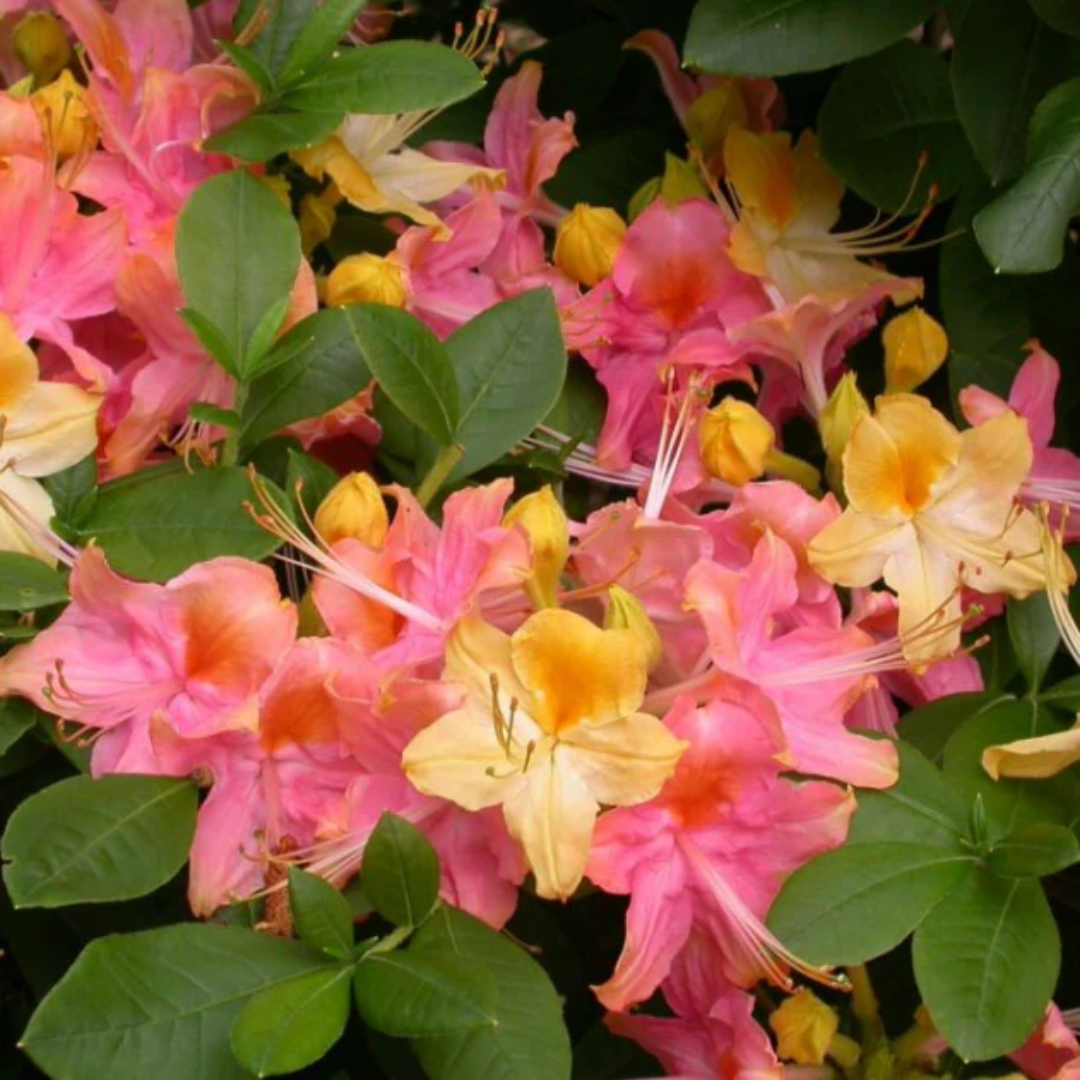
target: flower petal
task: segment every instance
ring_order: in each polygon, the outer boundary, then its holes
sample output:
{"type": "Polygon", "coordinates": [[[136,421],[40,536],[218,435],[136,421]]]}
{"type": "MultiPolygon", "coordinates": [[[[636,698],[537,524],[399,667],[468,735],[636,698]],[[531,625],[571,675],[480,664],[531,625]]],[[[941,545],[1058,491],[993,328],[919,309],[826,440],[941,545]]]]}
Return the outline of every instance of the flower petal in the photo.
{"type": "Polygon", "coordinates": [[[1053,776],[1080,761],[1080,719],[1073,727],[1065,731],[988,747],[982,755],[982,765],[992,778],[997,780],[1003,777],[1026,779],[1043,779],[1053,776]]]}

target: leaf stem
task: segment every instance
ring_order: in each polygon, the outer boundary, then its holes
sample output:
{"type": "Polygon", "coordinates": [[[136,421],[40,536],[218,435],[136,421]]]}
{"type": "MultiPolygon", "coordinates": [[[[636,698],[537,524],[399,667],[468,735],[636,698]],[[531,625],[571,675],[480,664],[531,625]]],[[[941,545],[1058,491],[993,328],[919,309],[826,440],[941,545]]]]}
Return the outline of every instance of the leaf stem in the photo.
{"type": "Polygon", "coordinates": [[[416,498],[421,507],[426,508],[430,501],[443,485],[449,475],[464,455],[464,448],[456,443],[441,448],[434,462],[422,480],[416,492],[416,498]]]}

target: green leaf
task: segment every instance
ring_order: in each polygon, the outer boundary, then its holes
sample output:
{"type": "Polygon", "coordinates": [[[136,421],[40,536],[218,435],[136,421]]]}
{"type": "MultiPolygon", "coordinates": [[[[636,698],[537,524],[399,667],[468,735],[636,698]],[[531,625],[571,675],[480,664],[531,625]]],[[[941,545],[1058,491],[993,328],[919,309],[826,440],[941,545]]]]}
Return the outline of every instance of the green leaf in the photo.
{"type": "Polygon", "coordinates": [[[885,842],[910,843],[960,848],[967,833],[968,807],[953,791],[938,769],[913,747],[900,741],[897,745],[900,761],[899,781],[888,789],[860,791],[857,809],[851,823],[846,843],[850,845],[885,842]]]}
{"type": "Polygon", "coordinates": [[[387,114],[440,108],[467,97],[484,87],[484,81],[476,65],[461,54],[445,46],[427,42],[402,40],[339,50],[309,76],[296,84],[281,98],[284,109],[319,112],[339,109],[350,113],[387,114]]]}
{"type": "Polygon", "coordinates": [[[118,481],[101,487],[95,508],[78,529],[78,538],[83,542],[94,540],[102,547],[114,571],[143,580],[165,581],[199,562],[227,554],[258,561],[275,551],[281,542],[257,525],[243,507],[254,498],[249,477],[242,468],[222,467],[190,473],[149,469],[131,480],[118,481]]]}
{"type": "Polygon", "coordinates": [[[53,501],[55,516],[64,527],[76,526],[92,508],[97,496],[97,467],[95,454],[90,454],[79,462],[62,471],[40,480],[53,501]]]}
{"type": "Polygon", "coordinates": [[[1080,675],[1075,675],[1064,680],[1042,693],[1039,697],[1040,703],[1048,704],[1072,713],[1080,712],[1080,675]]]}
{"type": "Polygon", "coordinates": [[[1014,185],[976,216],[973,227],[978,241],[996,272],[1035,273],[1053,269],[1062,262],[1066,229],[1071,218],[1080,211],[1080,77],[1056,87],[1038,104],[1030,125],[1026,169],[1014,185]]]}
{"type": "Polygon", "coordinates": [[[460,418],[453,439],[464,448],[464,455],[447,479],[452,482],[466,477],[490,464],[532,432],[556,403],[565,378],[567,362],[558,316],[550,289],[535,289],[488,309],[456,332],[444,343],[457,378],[460,407],[460,418]]]}
{"type": "Polygon", "coordinates": [[[48,787],[22,802],[9,819],[0,851],[7,862],[2,875],[15,907],[55,907],[73,903],[114,901],[142,896],[174,878],[186,861],[194,832],[197,807],[196,789],[188,780],[115,774],[95,780],[85,776],[73,777],[48,787]]]}
{"type": "Polygon", "coordinates": [[[1076,45],[1038,20],[1027,4],[1006,0],[973,0],[958,31],[950,67],[957,111],[976,156],[994,186],[1017,176],[1023,167],[1028,124],[1038,102],[1055,85],[1075,71],[1076,45]]]}
{"type": "Polygon", "coordinates": [[[205,402],[197,402],[189,406],[188,413],[190,418],[198,422],[219,426],[228,430],[236,430],[239,426],[240,419],[239,415],[235,410],[222,408],[205,402]]]}
{"type": "Polygon", "coordinates": [[[275,343],[275,339],[283,326],[290,304],[291,296],[285,293],[265,310],[250,338],[246,360],[245,379],[251,380],[273,365],[273,359],[270,355],[275,343]]]}
{"type": "Polygon", "coordinates": [[[378,913],[396,926],[417,926],[428,916],[438,897],[439,875],[438,859],[428,840],[417,828],[398,816],[386,812],[381,817],[365,847],[361,871],[361,883],[367,898],[378,913]]]}
{"type": "Polygon", "coordinates": [[[990,1060],[1019,1047],[1040,1022],[1055,986],[1060,965],[1060,943],[1054,920],[1038,882],[1031,881],[1006,881],[975,869],[925,920],[915,933],[913,953],[915,973],[921,995],[940,1033],[964,1060],[990,1060]]]}
{"type": "Polygon", "coordinates": [[[913,746],[932,762],[938,763],[942,759],[946,745],[957,729],[971,717],[1001,702],[1016,701],[1014,697],[991,691],[981,691],[950,695],[935,700],[904,715],[900,721],[900,734],[903,741],[913,746]]]}
{"type": "Polygon", "coordinates": [[[254,113],[216,133],[204,143],[204,149],[214,153],[224,153],[249,162],[263,162],[294,149],[312,146],[326,139],[339,125],[345,110],[296,112],[280,110],[269,110],[254,113]]]}
{"type": "Polygon", "coordinates": [[[1056,873],[1080,861],[1080,845],[1074,832],[1065,826],[1049,823],[1035,823],[1018,829],[994,846],[987,859],[987,867],[996,876],[1012,879],[1038,878],[1056,873]]]}
{"type": "Polygon", "coordinates": [[[905,211],[914,214],[924,205],[931,184],[936,184],[940,199],[953,195],[972,168],[971,155],[958,120],[952,96],[948,65],[940,54],[903,40],[880,54],[847,65],[832,85],[819,114],[820,148],[826,162],[848,186],[873,205],[893,213],[903,208],[921,156],[928,153],[928,161],[905,211]]]}
{"type": "Polygon", "coordinates": [[[288,870],[288,885],[291,909],[300,938],[310,947],[337,959],[348,959],[352,954],[354,942],[352,915],[348,903],[339,890],[323,879],[293,866],[288,870]]]}
{"type": "Polygon", "coordinates": [[[254,81],[265,94],[272,93],[274,80],[272,75],[258,56],[251,50],[230,41],[218,39],[216,43],[252,81],[254,81]]]}
{"type": "Polygon", "coordinates": [[[719,74],[777,76],[819,70],[873,53],[903,37],[931,15],[937,5],[931,0],[892,0],[888,3],[867,3],[863,0],[699,0],[692,16],[684,50],[684,64],[719,74]]]}
{"type": "Polygon", "coordinates": [[[281,338],[267,359],[268,370],[252,382],[242,413],[241,453],[247,455],[264,439],[301,420],[323,415],[360,393],[371,382],[372,374],[350,324],[357,308],[344,307],[321,311],[303,320],[281,338]]]}
{"type": "Polygon", "coordinates": [[[195,190],[180,213],[176,237],[177,265],[184,294],[200,320],[210,324],[222,335],[218,348],[226,347],[235,367],[229,369],[243,378],[249,374],[250,344],[262,321],[290,295],[299,270],[301,256],[299,230],[293,217],[267,186],[242,169],[212,177],[195,190]]]}
{"type": "Polygon", "coordinates": [[[1022,826],[1047,822],[1073,827],[1080,816],[1080,779],[1068,771],[1051,778],[1036,782],[1009,779],[993,780],[982,767],[982,752],[988,747],[1061,730],[1033,700],[1001,702],[976,714],[958,729],[946,746],[944,760],[945,777],[960,795],[971,802],[980,794],[984,802],[990,843],[995,844],[1022,826]]]}
{"type": "Polygon", "coordinates": [[[494,1027],[498,1021],[497,1012],[498,994],[494,976],[482,965],[471,963],[449,949],[446,953],[422,952],[414,956],[409,951],[366,956],[357,967],[354,979],[354,992],[359,1014],[370,1027],[394,1037],[415,1038],[449,1035],[481,1027],[494,1027]]]}
{"type": "Polygon", "coordinates": [[[263,990],[249,999],[232,1028],[231,1047],[238,1060],[258,1077],[276,1076],[295,1072],[319,1061],[342,1036],[349,1016],[350,1006],[349,986],[354,966],[350,964],[314,971],[263,990]]]}
{"type": "Polygon", "coordinates": [[[284,66],[289,52],[305,26],[316,12],[318,0],[264,0],[269,17],[249,50],[276,78],[284,66]]]}
{"type": "Polygon", "coordinates": [[[1007,611],[1007,623],[1010,640],[1029,690],[1033,693],[1037,693],[1058,647],[1060,636],[1045,593],[1037,593],[1024,600],[1009,599],[1007,611]]]}
{"type": "Polygon", "coordinates": [[[298,81],[312,68],[326,60],[351,27],[362,9],[366,6],[367,0],[325,0],[305,23],[292,43],[279,75],[280,83],[286,84],[298,81]]]}
{"type": "Polygon", "coordinates": [[[356,347],[383,391],[406,417],[443,445],[451,444],[458,422],[458,391],[454,370],[446,349],[426,326],[408,313],[382,304],[364,304],[347,309],[347,318],[356,347]]]}
{"type": "Polygon", "coordinates": [[[973,855],[937,845],[881,842],[846,846],[816,858],[795,872],[783,886],[768,915],[769,928],[795,953],[813,964],[856,964],[881,956],[903,941],[937,904],[961,881],[975,861],[973,855]]]}
{"type": "Polygon", "coordinates": [[[285,490],[296,509],[300,511],[302,502],[308,517],[313,518],[320,504],[341,479],[335,471],[320,460],[302,452],[289,448],[287,452],[287,463],[285,490]]]}
{"type": "Polygon", "coordinates": [[[202,924],[185,924],[133,934],[108,936],[92,942],[36,1011],[23,1038],[23,1046],[34,1062],[47,1074],[67,1080],[101,1080],[105,1077],[152,1077],[156,1080],[240,1080],[250,1075],[232,1055],[229,1032],[248,999],[264,989],[322,968],[326,963],[300,943],[241,930],[202,924]]]}
{"type": "Polygon", "coordinates": [[[45,717],[32,703],[24,699],[13,697],[0,698],[0,756],[4,755],[20,738],[37,725],[39,717],[45,717]]]}
{"type": "Polygon", "coordinates": [[[196,337],[206,352],[212,357],[227,371],[235,376],[237,372],[237,363],[232,344],[221,330],[210,320],[192,308],[185,308],[178,311],[178,315],[196,337]]]}
{"type": "Polygon", "coordinates": [[[1039,17],[1048,24],[1059,31],[1080,38],[1080,10],[1073,0],[1030,0],[1031,6],[1039,17]]]}
{"type": "Polygon", "coordinates": [[[416,934],[407,952],[414,956],[424,953],[442,955],[451,950],[468,963],[486,968],[495,979],[497,990],[496,1025],[453,1035],[417,1040],[412,1044],[430,1080],[570,1080],[571,1052],[559,998],[543,968],[515,944],[472,917],[442,905],[416,934]]]}
{"type": "Polygon", "coordinates": [[[31,611],[54,604],[63,603],[68,600],[68,589],[64,578],[42,561],[29,555],[8,551],[0,552],[0,611],[31,611]]]}

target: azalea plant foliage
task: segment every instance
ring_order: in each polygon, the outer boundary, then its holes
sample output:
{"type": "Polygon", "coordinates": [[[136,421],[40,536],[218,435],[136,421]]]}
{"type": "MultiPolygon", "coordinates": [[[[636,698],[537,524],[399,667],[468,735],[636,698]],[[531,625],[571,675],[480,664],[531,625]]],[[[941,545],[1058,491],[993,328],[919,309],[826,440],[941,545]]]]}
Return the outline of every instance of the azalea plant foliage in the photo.
{"type": "Polygon", "coordinates": [[[1080,251],[1080,15],[1073,0],[505,0],[492,7],[458,0],[0,0],[0,1076],[62,1080],[210,1080],[295,1074],[328,1080],[595,1080],[673,1076],[691,1080],[899,1080],[1080,1077],[1080,629],[1073,594],[1080,527],[1080,251]]]}

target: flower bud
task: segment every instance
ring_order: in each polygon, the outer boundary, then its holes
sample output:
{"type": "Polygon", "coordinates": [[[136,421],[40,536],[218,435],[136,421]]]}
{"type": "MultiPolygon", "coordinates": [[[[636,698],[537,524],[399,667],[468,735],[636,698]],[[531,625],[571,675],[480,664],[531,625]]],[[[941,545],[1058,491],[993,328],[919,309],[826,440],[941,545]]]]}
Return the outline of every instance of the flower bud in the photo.
{"type": "Polygon", "coordinates": [[[558,584],[569,553],[569,532],[568,519],[549,484],[541,489],[520,499],[504,516],[503,526],[520,525],[529,539],[532,552],[532,572],[525,588],[536,608],[557,607],[558,584]]]}
{"type": "Polygon", "coordinates": [[[553,258],[557,266],[573,280],[590,288],[610,274],[627,228],[626,224],[617,212],[607,207],[593,207],[580,202],[557,227],[553,258]]]}
{"type": "Polygon", "coordinates": [[[777,1038],[777,1053],[780,1058],[800,1065],[817,1066],[822,1065],[839,1027],[839,1018],[836,1012],[807,989],[801,988],[783,1002],[768,1018],[769,1025],[777,1038]]]}
{"type": "Polygon", "coordinates": [[[271,174],[265,173],[255,177],[275,196],[285,209],[292,213],[291,188],[288,178],[281,174],[271,174]]]}
{"type": "Polygon", "coordinates": [[[631,198],[629,206],[629,217],[632,222],[658,197],[662,197],[669,208],[674,208],[682,202],[695,198],[709,198],[709,190],[689,162],[666,151],[665,156],[665,169],[663,175],[647,181],[631,198]]]}
{"type": "Polygon", "coordinates": [[[317,509],[314,520],[315,529],[327,544],[331,545],[344,538],[356,539],[373,548],[381,547],[389,528],[389,517],[382,495],[373,478],[368,473],[350,473],[337,483],[317,509]]]}
{"type": "Polygon", "coordinates": [[[12,41],[15,54],[34,77],[35,84],[39,86],[52,81],[67,65],[71,58],[72,50],[63,26],[54,15],[44,12],[27,14],[14,29],[12,41]]]}
{"type": "Polygon", "coordinates": [[[32,94],[30,100],[48,132],[56,158],[60,161],[91,151],[99,138],[97,125],[84,103],[84,88],[75,80],[70,71],[64,70],[59,77],[32,94]]]}
{"type": "Polygon", "coordinates": [[[758,412],[754,406],[728,396],[716,407],[704,413],[700,421],[699,436],[702,464],[711,475],[736,486],[741,486],[762,476],[775,444],[775,433],[769,421],[758,412]]]}
{"type": "Polygon", "coordinates": [[[702,94],[692,102],[686,116],[686,131],[690,138],[701,150],[707,159],[720,153],[728,133],[735,124],[745,128],[748,124],[748,114],[744,96],[739,83],[736,79],[725,79],[702,94]]]}
{"type": "Polygon", "coordinates": [[[398,308],[406,307],[407,294],[402,270],[396,263],[372,253],[365,253],[347,257],[335,267],[327,279],[326,288],[326,303],[331,306],[355,303],[372,302],[398,308]]]}
{"type": "Polygon", "coordinates": [[[604,622],[604,629],[630,629],[645,646],[648,669],[651,673],[662,657],[662,643],[658,631],[639,600],[632,594],[620,586],[611,586],[608,591],[609,602],[604,622]]]}
{"type": "Polygon", "coordinates": [[[303,253],[308,256],[321,244],[329,238],[336,222],[336,210],[332,204],[318,195],[310,193],[303,197],[300,203],[299,226],[303,253]]]}
{"type": "Polygon", "coordinates": [[[818,423],[823,446],[830,463],[839,464],[855,424],[862,416],[870,414],[870,407],[858,388],[855,374],[849,371],[840,379],[819,416],[818,423]]]}
{"type": "Polygon", "coordinates": [[[886,394],[910,392],[925,382],[940,368],[948,353],[948,339],[942,326],[919,307],[915,306],[892,319],[883,329],[883,341],[885,352],[886,394]]]}

